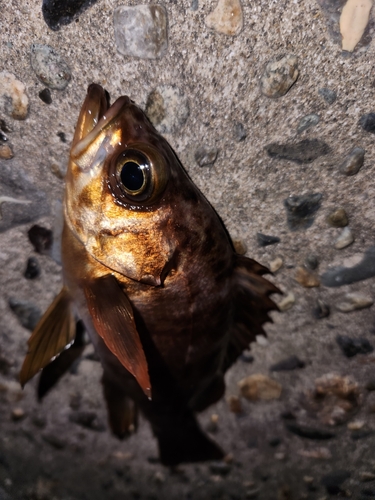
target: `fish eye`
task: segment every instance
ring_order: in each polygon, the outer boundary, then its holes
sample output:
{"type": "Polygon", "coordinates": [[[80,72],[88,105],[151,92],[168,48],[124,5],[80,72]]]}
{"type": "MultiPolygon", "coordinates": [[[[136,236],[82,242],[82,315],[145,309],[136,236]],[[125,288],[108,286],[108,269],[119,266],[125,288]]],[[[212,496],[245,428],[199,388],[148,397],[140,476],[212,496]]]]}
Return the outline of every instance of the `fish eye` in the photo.
{"type": "Polygon", "coordinates": [[[127,206],[134,209],[141,209],[144,205],[148,206],[155,202],[165,189],[169,176],[169,169],[164,158],[157,149],[149,145],[137,143],[126,149],[111,161],[109,168],[108,186],[117,203],[127,206]]]}
{"type": "Polygon", "coordinates": [[[132,197],[142,195],[147,189],[148,185],[150,182],[150,165],[147,158],[139,152],[129,151],[120,155],[118,162],[117,175],[122,187],[127,195],[132,197]]]}

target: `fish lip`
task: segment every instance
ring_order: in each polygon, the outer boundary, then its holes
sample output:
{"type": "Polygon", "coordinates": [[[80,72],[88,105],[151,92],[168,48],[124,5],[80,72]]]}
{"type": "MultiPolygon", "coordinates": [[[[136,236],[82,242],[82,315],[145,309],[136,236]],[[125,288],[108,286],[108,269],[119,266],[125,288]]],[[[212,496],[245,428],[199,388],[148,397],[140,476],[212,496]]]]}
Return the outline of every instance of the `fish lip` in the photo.
{"type": "Polygon", "coordinates": [[[133,103],[128,96],[121,96],[111,106],[99,120],[95,126],[88,134],[75,144],[73,146],[70,153],[71,158],[73,161],[79,158],[83,154],[90,144],[92,144],[101,132],[106,128],[122,113],[123,109],[129,106],[133,103]]]}

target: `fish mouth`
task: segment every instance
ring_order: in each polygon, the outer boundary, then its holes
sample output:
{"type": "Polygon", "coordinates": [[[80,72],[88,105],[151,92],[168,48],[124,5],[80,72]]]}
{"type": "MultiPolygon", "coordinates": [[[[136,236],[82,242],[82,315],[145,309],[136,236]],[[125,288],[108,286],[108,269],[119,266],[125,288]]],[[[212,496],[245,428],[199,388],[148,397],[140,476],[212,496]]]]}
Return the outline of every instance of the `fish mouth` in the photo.
{"type": "Polygon", "coordinates": [[[102,86],[93,83],[88,87],[87,94],[78,123],[83,121],[83,125],[78,129],[79,135],[74,139],[71,151],[71,157],[73,161],[78,159],[98,137],[101,133],[115,121],[125,108],[132,104],[131,99],[127,96],[123,96],[119,98],[109,107],[109,95],[102,86]],[[82,116],[88,117],[81,121],[82,116]]]}

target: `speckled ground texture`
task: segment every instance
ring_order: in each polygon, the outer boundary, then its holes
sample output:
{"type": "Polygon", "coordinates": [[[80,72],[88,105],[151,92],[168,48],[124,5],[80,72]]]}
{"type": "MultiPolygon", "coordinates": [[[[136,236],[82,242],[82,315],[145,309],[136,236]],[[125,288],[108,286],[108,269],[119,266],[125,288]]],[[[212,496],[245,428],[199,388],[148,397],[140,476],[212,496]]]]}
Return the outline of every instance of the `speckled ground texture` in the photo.
{"type": "MultiPolygon", "coordinates": [[[[375,354],[370,350],[375,344],[374,306],[346,313],[337,308],[349,292],[374,298],[375,277],[337,287],[319,286],[308,288],[295,281],[304,272],[297,269],[318,258],[315,279],[334,266],[354,266],[374,244],[375,136],[357,124],[362,115],[375,111],[374,43],[370,27],[365,46],[345,55],[331,33],[321,6],[313,0],[243,1],[243,29],[237,36],[227,36],[206,27],[205,18],[216,7],[216,0],[165,0],[170,42],[165,56],[153,60],[122,56],[116,49],[112,15],[120,0],[99,0],[70,23],[53,32],[43,19],[39,0],[4,0],[1,4],[0,33],[1,44],[0,71],[10,72],[25,85],[31,108],[25,120],[15,120],[2,112],[3,129],[15,157],[0,160],[0,195],[39,201],[29,206],[2,202],[3,230],[0,234],[0,500],[197,499],[220,499],[321,500],[337,496],[362,499],[375,497],[375,354]],[[39,404],[35,396],[36,379],[21,392],[17,378],[30,334],[9,307],[9,298],[26,301],[44,311],[61,287],[60,267],[50,256],[36,253],[28,238],[28,230],[35,224],[54,230],[56,201],[62,198],[64,183],[62,179],[80,106],[90,82],[101,83],[114,99],[126,93],[144,109],[149,95],[156,87],[174,85],[188,98],[190,114],[184,124],[166,136],[192,178],[220,214],[233,238],[241,240],[247,246],[247,255],[268,266],[279,256],[284,264],[272,278],[286,294],[294,293],[295,301],[290,309],[273,315],[274,324],[267,325],[268,340],[252,345],[252,358],[240,359],[227,375],[226,397],[198,417],[203,425],[231,456],[226,464],[189,464],[172,471],[157,463],[157,448],[147,422],[142,420],[138,433],[122,443],[109,434],[100,383],[101,370],[89,344],[79,365],[39,404]],[[64,90],[51,90],[52,104],[45,104],[38,95],[45,88],[30,65],[31,44],[49,44],[67,62],[72,77],[64,90]],[[272,98],[262,95],[259,83],[267,62],[287,53],[298,57],[299,78],[283,97],[272,98]],[[269,401],[239,399],[242,411],[234,414],[227,400],[239,395],[238,380],[253,374],[264,374],[282,384],[281,398],[269,401]],[[295,144],[305,139],[325,141],[329,152],[306,164],[269,156],[265,147],[270,144],[295,144]],[[288,225],[285,198],[321,193],[320,205],[312,216],[312,224],[288,225]],[[329,226],[327,216],[337,208],[345,208],[355,242],[340,250],[334,244],[343,229],[329,226]],[[333,394],[313,395],[317,379],[329,380],[328,374],[336,375],[337,385],[353,383],[354,390],[340,399],[333,394]],[[344,175],[339,167],[354,146],[365,149],[364,166],[353,176],[344,175]],[[214,165],[201,167],[195,161],[195,151],[202,146],[219,148],[214,165]],[[41,275],[31,281],[23,276],[30,256],[38,259],[41,275]],[[300,362],[295,370],[270,371],[271,366],[295,355],[300,362]],[[297,134],[299,122],[307,115],[319,115],[320,121],[297,134]],[[330,307],[330,315],[319,319],[313,312],[319,300],[330,307]],[[260,247],[257,232],[280,238],[280,242],[260,247]],[[331,105],[318,91],[326,87],[338,96],[331,105]]],[[[371,251],[367,268],[375,267],[371,251]]],[[[331,8],[341,8],[342,2],[332,2],[331,8]]],[[[330,2],[320,2],[328,13],[330,2]]]]}

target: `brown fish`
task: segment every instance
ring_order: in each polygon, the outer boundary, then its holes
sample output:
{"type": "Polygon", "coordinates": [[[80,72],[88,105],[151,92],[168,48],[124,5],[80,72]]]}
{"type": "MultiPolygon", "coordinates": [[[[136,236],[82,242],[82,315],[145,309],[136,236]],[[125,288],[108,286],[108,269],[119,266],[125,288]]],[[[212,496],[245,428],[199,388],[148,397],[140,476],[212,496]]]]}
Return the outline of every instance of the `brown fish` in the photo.
{"type": "MultiPolygon", "coordinates": [[[[223,451],[200,430],[193,412],[203,410],[221,398],[225,390],[224,373],[257,335],[263,333],[262,324],[269,319],[268,312],[276,307],[269,295],[279,290],[261,276],[268,270],[255,261],[236,254],[224,225],[212,207],[189,178],[169,145],[157,132],[140,109],[127,97],[121,97],[110,107],[108,95],[100,85],[91,84],[82,108],[74,136],[67,175],[64,211],[65,223],[62,241],[63,289],[38,324],[29,341],[29,348],[20,375],[22,386],[41,369],[47,370],[50,362],[73,342],[76,336],[76,319],[82,319],[102,363],[104,393],[108,408],[110,425],[116,436],[123,437],[136,428],[138,409],[147,417],[158,440],[161,461],[166,465],[223,458],[223,451]]],[[[66,368],[68,358],[65,354],[52,361],[51,384],[45,381],[39,392],[42,396],[66,368]]],[[[79,343],[72,360],[81,352],[79,343]]]]}

